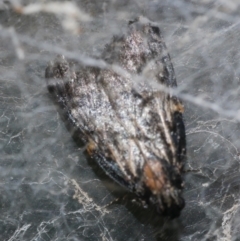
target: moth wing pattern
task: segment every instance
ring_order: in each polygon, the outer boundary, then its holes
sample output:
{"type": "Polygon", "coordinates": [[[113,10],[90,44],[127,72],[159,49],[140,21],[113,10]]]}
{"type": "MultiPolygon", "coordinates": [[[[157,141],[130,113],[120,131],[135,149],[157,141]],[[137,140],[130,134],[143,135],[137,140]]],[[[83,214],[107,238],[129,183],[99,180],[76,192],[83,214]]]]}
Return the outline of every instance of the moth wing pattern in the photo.
{"type": "Polygon", "coordinates": [[[45,75],[49,91],[63,111],[66,120],[79,131],[81,138],[86,144],[89,155],[96,160],[103,170],[114,180],[135,194],[147,204],[155,205],[160,213],[173,217],[179,216],[181,210],[184,206],[184,201],[181,196],[183,187],[182,175],[186,151],[185,130],[182,116],[183,106],[180,100],[171,94],[171,89],[177,86],[173,67],[158,25],[141,17],[133,21],[129,22],[127,34],[113,37],[112,41],[107,45],[101,56],[109,65],[118,65],[130,74],[126,76],[122,75],[109,68],[103,69],[81,65],[77,67],[67,61],[63,56],[59,56],[47,67],[45,75]],[[141,81],[135,82],[131,76],[141,76],[141,81]],[[170,91],[158,89],[162,85],[170,91]]]}

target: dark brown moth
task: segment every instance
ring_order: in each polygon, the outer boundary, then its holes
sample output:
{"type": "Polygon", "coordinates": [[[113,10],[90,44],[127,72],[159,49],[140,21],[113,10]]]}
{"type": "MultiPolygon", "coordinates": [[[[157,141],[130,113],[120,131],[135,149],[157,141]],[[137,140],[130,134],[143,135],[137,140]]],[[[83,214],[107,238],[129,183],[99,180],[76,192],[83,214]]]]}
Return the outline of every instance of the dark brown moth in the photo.
{"type": "Polygon", "coordinates": [[[49,90],[55,100],[62,109],[68,123],[76,129],[82,141],[86,144],[88,153],[110,177],[118,183],[137,195],[144,205],[155,205],[159,213],[172,217],[177,217],[184,206],[184,201],[181,196],[183,187],[182,175],[186,150],[184,122],[182,118],[183,106],[180,100],[169,92],[152,87],[163,85],[170,90],[177,86],[173,67],[159,28],[156,24],[141,17],[129,23],[127,33],[113,38],[110,44],[105,47],[101,57],[106,63],[120,66],[130,74],[126,77],[115,72],[110,68],[91,67],[82,65],[78,66],[71,64],[62,56],[57,57],[47,68],[45,74],[49,90]],[[135,83],[131,75],[141,76],[142,81],[135,83]]]}

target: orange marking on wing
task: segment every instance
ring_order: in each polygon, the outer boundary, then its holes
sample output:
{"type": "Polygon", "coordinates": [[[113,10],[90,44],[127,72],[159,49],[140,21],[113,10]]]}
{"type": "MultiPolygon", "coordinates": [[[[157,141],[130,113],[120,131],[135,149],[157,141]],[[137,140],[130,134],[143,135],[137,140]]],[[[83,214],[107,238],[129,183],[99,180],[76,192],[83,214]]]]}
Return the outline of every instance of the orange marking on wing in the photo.
{"type": "Polygon", "coordinates": [[[145,184],[154,194],[161,193],[162,190],[166,183],[165,182],[165,177],[160,163],[156,161],[157,162],[152,161],[148,161],[145,166],[144,169],[145,184]]]}
{"type": "Polygon", "coordinates": [[[178,102],[175,106],[176,110],[177,111],[181,113],[185,112],[184,111],[184,105],[183,104],[179,102],[179,104],[178,102]]]}
{"type": "Polygon", "coordinates": [[[174,112],[178,112],[183,113],[184,111],[184,106],[181,102],[180,100],[173,99],[171,100],[172,102],[171,108],[174,112]]]}
{"type": "Polygon", "coordinates": [[[87,145],[86,149],[89,155],[92,156],[95,152],[97,148],[96,149],[96,144],[91,140],[90,140],[87,145]]]}

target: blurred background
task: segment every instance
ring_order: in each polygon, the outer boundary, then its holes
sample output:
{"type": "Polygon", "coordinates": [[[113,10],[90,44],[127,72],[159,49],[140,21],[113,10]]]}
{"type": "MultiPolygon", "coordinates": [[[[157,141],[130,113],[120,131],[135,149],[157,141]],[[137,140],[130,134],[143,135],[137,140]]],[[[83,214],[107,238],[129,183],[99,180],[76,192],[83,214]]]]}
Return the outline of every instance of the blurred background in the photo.
{"type": "Polygon", "coordinates": [[[240,14],[240,0],[205,0],[201,1],[193,0],[113,0],[99,1],[95,0],[69,1],[16,1],[0,1],[0,146],[1,150],[0,163],[0,240],[12,241],[31,240],[35,241],[66,240],[104,240],[126,240],[130,241],[161,240],[240,240],[240,210],[239,206],[240,190],[239,160],[240,112],[240,61],[240,14]],[[45,83],[44,74],[47,64],[58,54],[84,61],[89,64],[87,56],[98,56],[112,36],[124,32],[128,21],[140,15],[158,23],[162,32],[175,69],[180,94],[185,106],[184,116],[186,128],[188,157],[186,167],[184,195],[186,206],[177,220],[167,220],[160,217],[153,210],[145,209],[125,198],[111,205],[107,205],[118,198],[126,196],[127,192],[114,183],[91,160],[87,160],[84,155],[84,148],[76,144],[67,130],[50,98],[45,83]]]}

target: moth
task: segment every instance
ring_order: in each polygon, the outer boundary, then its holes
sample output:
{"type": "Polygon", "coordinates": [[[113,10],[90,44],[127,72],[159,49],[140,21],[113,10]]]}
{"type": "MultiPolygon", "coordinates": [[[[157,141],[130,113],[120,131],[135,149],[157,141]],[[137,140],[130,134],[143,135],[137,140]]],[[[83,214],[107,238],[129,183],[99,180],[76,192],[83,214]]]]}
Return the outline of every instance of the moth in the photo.
{"type": "Polygon", "coordinates": [[[64,56],[59,56],[46,67],[45,75],[49,91],[61,109],[69,125],[73,126],[81,139],[86,145],[87,152],[113,180],[135,194],[140,199],[144,206],[154,205],[159,213],[173,218],[179,216],[181,210],[184,206],[184,199],[182,198],[183,182],[182,176],[186,151],[185,129],[182,115],[184,108],[180,99],[170,93],[177,85],[173,67],[158,25],[142,17],[129,22],[126,33],[115,37],[106,46],[100,58],[108,64],[106,68],[94,67],[67,61],[64,56]],[[124,75],[114,70],[111,66],[119,66],[128,74],[124,75]],[[141,77],[139,82],[133,76],[141,77]],[[156,88],[162,85],[166,88],[156,88]]]}

